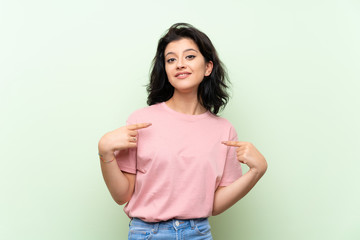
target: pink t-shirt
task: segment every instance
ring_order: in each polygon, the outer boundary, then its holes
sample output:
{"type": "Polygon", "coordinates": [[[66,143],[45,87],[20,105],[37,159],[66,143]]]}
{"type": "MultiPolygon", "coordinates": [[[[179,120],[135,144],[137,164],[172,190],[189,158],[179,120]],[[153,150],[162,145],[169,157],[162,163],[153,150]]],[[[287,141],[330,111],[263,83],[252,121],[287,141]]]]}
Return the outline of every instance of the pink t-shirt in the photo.
{"type": "Polygon", "coordinates": [[[182,219],[202,218],[211,216],[215,192],[218,186],[226,186],[242,176],[241,164],[236,159],[236,148],[224,146],[220,141],[237,140],[237,134],[230,122],[223,118],[214,115],[209,112],[198,115],[190,115],[177,112],[172,109],[163,102],[137,110],[128,117],[127,124],[152,122],[150,127],[138,130],[138,147],[115,153],[118,165],[122,171],[136,174],[135,190],[132,197],[123,209],[129,217],[136,217],[149,222],[165,221],[173,218],[182,219]]]}

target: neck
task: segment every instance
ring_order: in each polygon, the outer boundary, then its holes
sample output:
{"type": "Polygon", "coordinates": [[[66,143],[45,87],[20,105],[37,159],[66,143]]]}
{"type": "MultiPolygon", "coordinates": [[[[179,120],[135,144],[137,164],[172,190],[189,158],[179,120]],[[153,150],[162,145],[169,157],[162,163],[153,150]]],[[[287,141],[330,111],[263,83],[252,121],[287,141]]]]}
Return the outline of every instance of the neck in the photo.
{"type": "Polygon", "coordinates": [[[178,112],[190,115],[198,115],[206,112],[207,111],[201,104],[197,99],[197,95],[191,94],[178,94],[175,90],[174,94],[166,103],[169,107],[178,112]]]}

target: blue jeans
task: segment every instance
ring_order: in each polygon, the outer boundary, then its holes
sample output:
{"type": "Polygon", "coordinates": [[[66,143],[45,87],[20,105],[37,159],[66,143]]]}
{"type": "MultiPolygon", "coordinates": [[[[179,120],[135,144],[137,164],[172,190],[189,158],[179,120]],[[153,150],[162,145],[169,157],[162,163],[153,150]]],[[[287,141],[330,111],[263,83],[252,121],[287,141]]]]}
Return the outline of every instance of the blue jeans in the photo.
{"type": "Polygon", "coordinates": [[[129,228],[128,240],[146,240],[150,239],[155,240],[213,240],[211,233],[209,223],[207,218],[193,219],[186,220],[174,219],[166,221],[160,222],[145,222],[137,218],[134,218],[130,221],[129,228]]]}

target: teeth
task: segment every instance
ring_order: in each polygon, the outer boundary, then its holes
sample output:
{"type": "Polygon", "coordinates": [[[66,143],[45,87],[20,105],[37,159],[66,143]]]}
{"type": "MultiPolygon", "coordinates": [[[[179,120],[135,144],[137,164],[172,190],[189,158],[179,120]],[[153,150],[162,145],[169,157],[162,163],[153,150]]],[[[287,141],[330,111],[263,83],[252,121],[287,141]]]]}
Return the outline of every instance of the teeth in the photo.
{"type": "Polygon", "coordinates": [[[180,74],[177,76],[184,76],[189,74],[180,74]]]}

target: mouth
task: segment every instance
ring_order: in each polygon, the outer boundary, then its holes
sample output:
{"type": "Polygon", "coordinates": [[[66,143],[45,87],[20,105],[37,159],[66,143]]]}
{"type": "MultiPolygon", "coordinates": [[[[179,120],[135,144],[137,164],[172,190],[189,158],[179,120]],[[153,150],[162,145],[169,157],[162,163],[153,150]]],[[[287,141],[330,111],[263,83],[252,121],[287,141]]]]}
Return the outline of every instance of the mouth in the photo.
{"type": "Polygon", "coordinates": [[[188,72],[180,72],[176,74],[175,77],[180,78],[185,78],[189,76],[190,75],[192,74],[188,72]]]}

